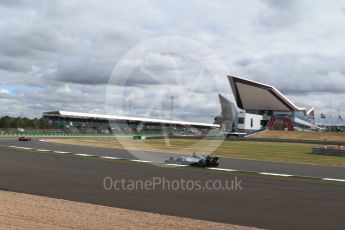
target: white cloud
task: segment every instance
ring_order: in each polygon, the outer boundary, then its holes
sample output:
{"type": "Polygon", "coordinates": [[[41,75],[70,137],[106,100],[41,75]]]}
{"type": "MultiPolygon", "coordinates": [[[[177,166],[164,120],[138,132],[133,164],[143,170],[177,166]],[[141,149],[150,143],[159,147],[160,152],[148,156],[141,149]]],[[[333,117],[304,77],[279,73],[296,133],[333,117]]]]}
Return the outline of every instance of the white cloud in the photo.
{"type": "MultiPolygon", "coordinates": [[[[275,85],[294,100],[315,106],[318,111],[328,110],[330,106],[328,101],[332,101],[333,107],[339,106],[339,113],[345,113],[343,90],[345,86],[345,30],[343,26],[345,22],[344,6],[342,1],[313,1],[309,0],[293,1],[289,0],[277,1],[269,0],[219,1],[153,1],[145,0],[120,2],[109,0],[94,1],[90,0],[53,0],[49,1],[37,0],[7,0],[0,3],[0,81],[3,88],[12,87],[10,93],[1,92],[0,106],[5,109],[0,114],[19,115],[21,104],[25,104],[25,114],[31,116],[39,116],[46,110],[62,109],[84,111],[104,111],[106,85],[113,69],[123,55],[138,44],[163,35],[183,36],[201,42],[219,55],[229,68],[229,73],[275,85]]],[[[177,55],[156,52],[147,57],[143,62],[139,60],[128,60],[127,66],[143,64],[147,71],[135,70],[131,79],[127,82],[129,95],[132,102],[132,113],[143,114],[153,95],[158,95],[162,100],[160,110],[165,111],[169,102],[169,95],[190,91],[187,99],[176,96],[176,111],[185,119],[199,121],[211,121],[210,115],[216,115],[220,110],[217,97],[218,90],[231,97],[230,87],[224,75],[218,77],[222,87],[213,86],[207,77],[201,81],[199,87],[193,89],[193,81],[199,72],[194,63],[177,55]],[[164,79],[164,84],[152,78],[152,73],[164,79]],[[178,64],[178,71],[170,65],[173,62],[178,64]],[[181,82],[176,82],[175,74],[179,74],[181,82]]],[[[122,106],[123,95],[113,95],[120,103],[114,105],[115,111],[127,113],[128,108],[122,106]]],[[[120,91],[118,86],[114,86],[114,92],[120,91]]],[[[177,44],[165,44],[173,48],[177,44]]]]}
{"type": "Polygon", "coordinates": [[[0,89],[0,94],[2,95],[6,95],[10,94],[10,91],[5,89],[0,89]]]}

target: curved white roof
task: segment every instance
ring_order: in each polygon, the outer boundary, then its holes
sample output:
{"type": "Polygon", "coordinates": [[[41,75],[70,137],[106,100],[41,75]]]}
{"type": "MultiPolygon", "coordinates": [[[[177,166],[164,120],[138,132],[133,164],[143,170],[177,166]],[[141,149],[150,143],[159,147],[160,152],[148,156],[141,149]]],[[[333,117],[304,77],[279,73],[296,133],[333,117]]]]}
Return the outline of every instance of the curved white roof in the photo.
{"type": "Polygon", "coordinates": [[[307,115],[311,114],[314,110],[314,107],[310,106],[300,103],[296,103],[294,104],[300,107],[304,107],[306,112],[306,116],[307,115]]]}
{"type": "Polygon", "coordinates": [[[277,89],[273,86],[242,78],[232,76],[228,76],[229,81],[236,100],[237,106],[242,109],[249,110],[262,110],[285,111],[306,111],[306,107],[301,107],[297,105],[292,102],[277,89]]]}
{"type": "Polygon", "coordinates": [[[60,116],[64,117],[83,118],[90,118],[97,119],[114,120],[135,121],[143,122],[148,123],[156,123],[169,124],[173,124],[191,126],[212,127],[220,127],[219,125],[215,124],[200,123],[196,122],[176,121],[160,119],[142,118],[134,117],[120,116],[103,114],[83,113],[79,112],[61,111],[54,111],[52,112],[46,112],[42,114],[45,116],[60,116]]]}

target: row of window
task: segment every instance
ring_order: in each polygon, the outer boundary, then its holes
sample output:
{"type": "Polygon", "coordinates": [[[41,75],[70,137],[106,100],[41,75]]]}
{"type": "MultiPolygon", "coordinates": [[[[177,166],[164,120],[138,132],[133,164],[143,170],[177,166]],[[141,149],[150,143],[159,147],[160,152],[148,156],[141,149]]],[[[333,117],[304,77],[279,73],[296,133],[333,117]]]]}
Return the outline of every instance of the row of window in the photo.
{"type": "MultiPolygon", "coordinates": [[[[243,117],[239,117],[241,118],[238,118],[238,124],[244,124],[245,123],[245,119],[243,117]]],[[[253,118],[251,118],[250,121],[250,127],[253,127],[253,118]]]]}

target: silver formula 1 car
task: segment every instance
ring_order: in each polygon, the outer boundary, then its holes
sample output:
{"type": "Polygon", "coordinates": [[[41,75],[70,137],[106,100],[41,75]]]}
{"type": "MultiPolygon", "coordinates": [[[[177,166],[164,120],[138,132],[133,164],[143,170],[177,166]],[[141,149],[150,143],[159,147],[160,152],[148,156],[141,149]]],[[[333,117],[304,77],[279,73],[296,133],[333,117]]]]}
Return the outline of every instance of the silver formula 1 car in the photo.
{"type": "Polygon", "coordinates": [[[201,156],[194,154],[191,156],[184,156],[174,157],[170,157],[169,160],[166,160],[165,163],[176,164],[188,165],[192,166],[203,167],[217,167],[219,164],[218,159],[220,158],[216,157],[206,156],[201,156]]]}

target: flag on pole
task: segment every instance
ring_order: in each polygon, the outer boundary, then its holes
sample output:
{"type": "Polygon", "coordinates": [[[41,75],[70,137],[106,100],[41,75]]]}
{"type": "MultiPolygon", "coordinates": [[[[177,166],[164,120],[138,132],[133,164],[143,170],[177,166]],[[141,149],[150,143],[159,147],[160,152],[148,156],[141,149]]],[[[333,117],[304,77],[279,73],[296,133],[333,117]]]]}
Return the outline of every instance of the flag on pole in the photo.
{"type": "Polygon", "coordinates": [[[320,117],[322,118],[326,118],[326,115],[322,113],[321,113],[320,117]]]}
{"type": "Polygon", "coordinates": [[[339,120],[343,120],[340,114],[339,115],[339,120]]]}

